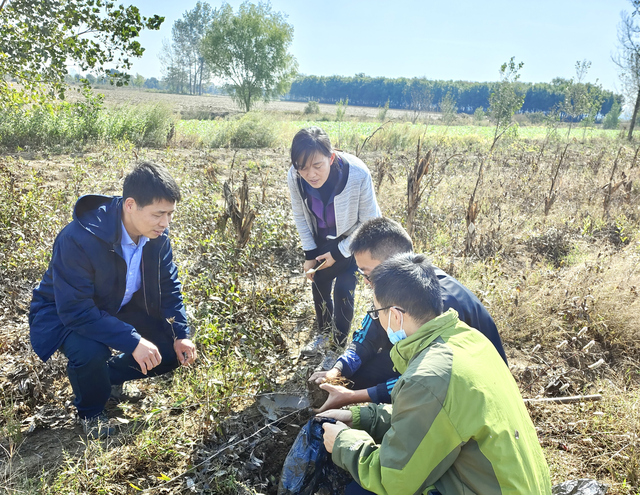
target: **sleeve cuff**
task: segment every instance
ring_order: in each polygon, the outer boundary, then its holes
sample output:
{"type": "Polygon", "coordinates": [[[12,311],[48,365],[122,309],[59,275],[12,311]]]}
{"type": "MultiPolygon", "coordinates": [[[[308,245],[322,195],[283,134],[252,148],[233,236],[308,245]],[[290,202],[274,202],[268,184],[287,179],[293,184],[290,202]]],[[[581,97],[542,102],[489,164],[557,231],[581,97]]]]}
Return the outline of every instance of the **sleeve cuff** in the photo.
{"type": "Polygon", "coordinates": [[[133,328],[131,334],[131,339],[128,341],[126,346],[122,346],[122,348],[116,349],[123,352],[126,354],[132,354],[137,347],[141,339],[141,335],[133,328]]]}
{"type": "Polygon", "coordinates": [[[352,428],[357,429],[362,429],[361,424],[361,408],[358,406],[354,406],[350,408],[350,410],[352,414],[352,428]]]}
{"type": "Polygon", "coordinates": [[[343,370],[344,364],[339,358],[333,366],[333,368],[337,369],[340,373],[341,375],[343,374],[343,370]]]}
{"type": "Polygon", "coordinates": [[[372,402],[377,404],[384,403],[391,403],[391,399],[386,382],[385,382],[372,387],[367,389],[372,402]]]}
{"type": "Polygon", "coordinates": [[[378,386],[375,386],[367,388],[367,393],[368,393],[372,403],[380,403],[378,395],[378,386]]]}
{"type": "Polygon", "coordinates": [[[314,249],[309,251],[305,251],[305,259],[306,261],[310,260],[314,260],[320,253],[319,253],[317,248],[314,249]]]}
{"type": "Polygon", "coordinates": [[[330,252],[334,260],[337,262],[345,259],[345,257],[342,253],[339,248],[339,244],[337,244],[331,248],[330,252]]]}

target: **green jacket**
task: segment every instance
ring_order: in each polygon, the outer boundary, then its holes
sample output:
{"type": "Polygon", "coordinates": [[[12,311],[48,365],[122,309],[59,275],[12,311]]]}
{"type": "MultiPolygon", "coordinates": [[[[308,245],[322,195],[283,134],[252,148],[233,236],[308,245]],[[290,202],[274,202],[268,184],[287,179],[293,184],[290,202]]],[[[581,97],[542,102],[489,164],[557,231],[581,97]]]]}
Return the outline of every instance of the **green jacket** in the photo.
{"type": "Polygon", "coordinates": [[[436,489],[443,495],[462,494],[551,494],[549,471],[534,428],[511,373],[489,340],[459,320],[454,310],[450,310],[420,327],[417,332],[394,346],[391,356],[397,370],[402,374],[391,393],[392,403],[352,408],[354,428],[341,431],[337,436],[332,455],[334,463],[348,471],[362,487],[375,493],[397,495],[423,493],[436,489]]]}

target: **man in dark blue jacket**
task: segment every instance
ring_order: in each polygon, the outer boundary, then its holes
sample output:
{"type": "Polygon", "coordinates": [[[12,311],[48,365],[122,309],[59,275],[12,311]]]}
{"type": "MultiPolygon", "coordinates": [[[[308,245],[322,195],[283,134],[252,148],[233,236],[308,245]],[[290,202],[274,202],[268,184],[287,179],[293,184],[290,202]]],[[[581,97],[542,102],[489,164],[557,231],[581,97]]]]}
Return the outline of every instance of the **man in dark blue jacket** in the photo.
{"type": "Polygon", "coordinates": [[[150,163],[140,163],[124,180],[122,197],[90,195],[79,198],[75,207],[72,221],[58,235],[54,243],[52,258],[40,284],[34,289],[29,318],[31,343],[38,356],[46,362],[58,348],[68,359],[68,375],[75,397],[74,401],[85,432],[90,438],[102,438],[112,433],[104,408],[112,392],[117,395],[126,381],[167,373],[181,365],[189,365],[196,360],[196,349],[191,341],[168,233],[168,227],[181,195],[177,184],[164,167],[150,163]],[[112,356],[112,348],[121,352],[112,356]]]}
{"type": "MultiPolygon", "coordinates": [[[[317,383],[343,376],[353,382],[353,390],[326,383],[320,386],[331,394],[319,412],[361,402],[391,403],[390,393],[400,374],[394,371],[390,355],[390,351],[393,345],[381,321],[371,319],[368,314],[362,321],[360,329],[354,333],[352,341],[345,352],[340,356],[331,370],[316,372],[309,379],[317,383]]],[[[356,233],[349,247],[354,254],[361,275],[369,284],[369,275],[374,268],[394,255],[413,251],[412,241],[400,224],[390,219],[381,217],[366,222],[356,233]]],[[[484,306],[472,292],[442,270],[433,267],[441,287],[444,311],[452,308],[456,310],[461,321],[478,330],[490,340],[506,364],[507,360],[496,325],[484,306]]]]}

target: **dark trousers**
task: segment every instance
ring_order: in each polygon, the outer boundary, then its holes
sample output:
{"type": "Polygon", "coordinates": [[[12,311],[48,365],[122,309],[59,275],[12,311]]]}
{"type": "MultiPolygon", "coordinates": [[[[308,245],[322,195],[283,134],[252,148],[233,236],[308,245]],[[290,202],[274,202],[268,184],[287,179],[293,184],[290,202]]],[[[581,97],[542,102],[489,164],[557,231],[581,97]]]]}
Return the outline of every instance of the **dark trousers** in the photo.
{"type": "Polygon", "coordinates": [[[116,316],[121,320],[132,325],[142,337],[152,342],[157,346],[162,357],[161,363],[144,375],[132,355],[122,353],[113,357],[110,348],[104,344],[73,332],[65,339],[59,350],[68,358],[67,373],[75,396],[74,403],[81,418],[92,418],[102,412],[110,396],[111,385],[120,385],[126,381],[161,375],[178,367],[179,363],[173,347],[174,337],[166,328],[163,322],[139,311],[127,311],[126,307],[116,316]]]}
{"type": "Polygon", "coordinates": [[[324,332],[330,329],[334,329],[333,336],[335,342],[340,345],[345,345],[354,313],[354,293],[357,280],[356,279],[357,266],[355,262],[355,258],[352,256],[337,262],[330,267],[316,272],[313,279],[312,290],[319,331],[324,332]],[[333,298],[330,296],[333,285],[333,298]]]}

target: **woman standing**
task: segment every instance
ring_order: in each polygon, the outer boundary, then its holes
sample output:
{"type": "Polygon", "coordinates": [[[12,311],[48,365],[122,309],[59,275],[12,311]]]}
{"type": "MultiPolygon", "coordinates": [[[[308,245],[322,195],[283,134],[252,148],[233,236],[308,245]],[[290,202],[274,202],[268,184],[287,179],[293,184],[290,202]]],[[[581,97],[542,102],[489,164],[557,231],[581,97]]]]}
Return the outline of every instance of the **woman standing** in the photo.
{"type": "Polygon", "coordinates": [[[304,273],[313,282],[312,290],[318,327],[321,335],[333,328],[334,342],[342,346],[346,341],[354,312],[353,305],[357,266],[349,248],[353,233],[363,223],[372,218],[382,216],[377,203],[369,170],[359,158],[349,154],[335,151],[326,132],[318,127],[311,127],[299,131],[294,137],[291,148],[291,167],[288,173],[288,181],[294,218],[305,254],[304,273]],[[331,290],[335,280],[332,300],[331,290]]]}

